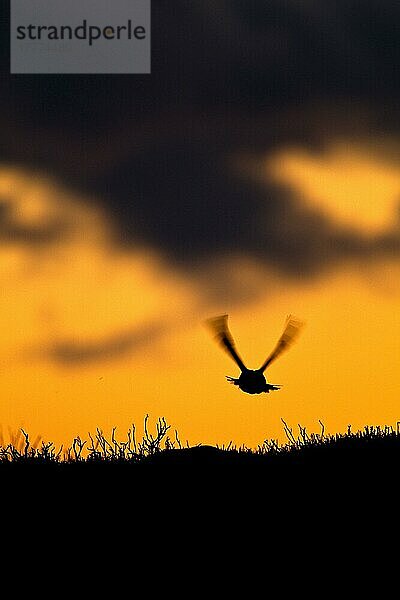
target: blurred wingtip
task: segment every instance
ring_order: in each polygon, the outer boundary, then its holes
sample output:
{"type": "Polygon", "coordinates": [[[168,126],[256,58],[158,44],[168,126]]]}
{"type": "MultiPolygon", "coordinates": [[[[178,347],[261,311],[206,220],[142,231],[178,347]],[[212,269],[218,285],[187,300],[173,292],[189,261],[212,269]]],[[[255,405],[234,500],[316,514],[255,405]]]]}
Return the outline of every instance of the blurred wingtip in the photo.
{"type": "Polygon", "coordinates": [[[304,326],[306,323],[305,319],[302,318],[296,315],[296,314],[291,313],[287,316],[286,320],[286,324],[291,323],[295,326],[299,327],[299,328],[304,326]]]}
{"type": "Polygon", "coordinates": [[[210,329],[215,332],[217,331],[218,332],[222,330],[226,327],[227,320],[228,318],[228,314],[223,314],[217,316],[211,317],[204,320],[203,324],[210,329]]]}

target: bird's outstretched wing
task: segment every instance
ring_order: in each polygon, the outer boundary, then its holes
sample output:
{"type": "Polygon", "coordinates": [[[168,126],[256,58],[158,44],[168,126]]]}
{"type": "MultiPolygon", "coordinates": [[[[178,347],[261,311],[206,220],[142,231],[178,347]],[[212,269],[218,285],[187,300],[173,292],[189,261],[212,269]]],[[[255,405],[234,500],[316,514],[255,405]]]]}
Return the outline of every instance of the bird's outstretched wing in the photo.
{"type": "Polygon", "coordinates": [[[260,369],[263,373],[267,367],[286,350],[288,349],[297,338],[301,330],[304,325],[304,322],[292,315],[289,315],[286,320],[284,330],[276,345],[274,349],[268,357],[260,369]]]}
{"type": "Polygon", "coordinates": [[[206,320],[206,324],[214,334],[216,339],[227,351],[242,371],[247,369],[246,368],[236,349],[234,340],[229,330],[227,322],[228,318],[227,314],[212,318],[206,320]]]}

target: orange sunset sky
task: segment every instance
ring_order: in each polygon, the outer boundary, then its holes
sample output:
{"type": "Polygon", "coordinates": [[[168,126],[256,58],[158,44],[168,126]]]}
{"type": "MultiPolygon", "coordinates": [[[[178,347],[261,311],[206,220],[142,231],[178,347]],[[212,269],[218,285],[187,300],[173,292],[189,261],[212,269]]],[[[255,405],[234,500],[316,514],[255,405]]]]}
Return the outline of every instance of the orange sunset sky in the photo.
{"type": "Polygon", "coordinates": [[[371,425],[397,425],[399,412],[400,302],[400,84],[399,3],[377,0],[361,3],[356,0],[318,2],[271,0],[205,0],[194,2],[153,0],[151,4],[151,74],[68,73],[10,74],[10,34],[7,2],[0,9],[0,420],[5,441],[22,427],[29,435],[69,446],[76,435],[86,439],[99,428],[122,439],[134,422],[140,438],[146,414],[151,428],[163,416],[183,443],[256,446],[271,438],[286,441],[281,418],[296,431],[299,424],[311,432],[339,432],[371,425]],[[292,313],[307,323],[295,344],[266,370],[269,382],[283,385],[280,391],[251,396],[226,382],[225,375],[238,377],[238,367],[213,340],[204,320],[226,313],[240,354],[250,369],[260,367],[281,334],[287,314],[292,313]]]}
{"type": "MultiPolygon", "coordinates": [[[[0,193],[12,206],[12,217],[19,226],[41,226],[58,219],[66,224],[65,230],[45,252],[27,247],[12,239],[0,246],[1,308],[1,388],[0,421],[5,431],[22,426],[32,434],[64,444],[99,427],[107,433],[114,427],[122,438],[133,421],[141,429],[144,415],[149,414],[152,425],[162,415],[179,432],[182,442],[220,444],[234,443],[254,447],[268,437],[283,440],[281,417],[294,428],[299,423],[311,431],[319,431],[319,418],[329,432],[344,431],[349,423],[356,429],[367,424],[395,424],[398,418],[400,339],[398,261],[373,257],[361,266],[347,261],[315,279],[291,280],[245,256],[226,255],[223,264],[244,287],[258,289],[253,299],[230,306],[203,299],[199,279],[178,272],[150,247],[116,251],[109,242],[113,232],[104,214],[88,205],[60,181],[5,164],[0,168],[0,193]],[[237,366],[213,341],[203,324],[204,319],[222,312],[230,313],[230,327],[242,356],[250,367],[257,368],[280,336],[286,314],[293,312],[308,323],[297,343],[268,369],[267,379],[283,386],[280,392],[251,396],[226,383],[224,375],[238,375],[237,366]],[[114,336],[145,331],[143,343],[112,356],[114,336]],[[90,347],[99,343],[111,345],[107,356],[90,358],[90,347]],[[82,362],[67,354],[71,343],[88,353],[88,360],[82,362]]],[[[368,144],[359,140],[341,139],[330,144],[326,151],[313,155],[300,147],[281,148],[271,155],[257,157],[257,177],[273,177],[290,185],[305,202],[329,214],[330,218],[358,230],[363,236],[375,236],[392,225],[400,192],[400,163],[368,144]]]]}

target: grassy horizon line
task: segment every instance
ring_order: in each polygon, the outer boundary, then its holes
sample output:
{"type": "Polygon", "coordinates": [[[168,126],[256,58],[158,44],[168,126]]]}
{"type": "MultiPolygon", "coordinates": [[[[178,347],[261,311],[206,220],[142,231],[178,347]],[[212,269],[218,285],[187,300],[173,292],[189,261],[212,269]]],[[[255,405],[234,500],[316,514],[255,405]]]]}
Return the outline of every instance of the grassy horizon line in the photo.
{"type": "Polygon", "coordinates": [[[287,442],[279,443],[277,439],[266,439],[254,449],[244,445],[236,446],[231,441],[228,445],[214,446],[199,444],[191,447],[188,442],[183,446],[176,429],[172,438],[170,433],[171,427],[162,416],[155,423],[155,433],[150,433],[148,426],[149,415],[144,417],[144,433],[141,440],[137,440],[135,424],[130,428],[124,440],[117,440],[115,427],[112,430],[109,440],[98,427],[95,434],[88,433],[88,441],[76,436],[70,446],[57,448],[53,442],[45,442],[38,436],[32,443],[27,432],[21,428],[16,434],[10,435],[11,439],[9,443],[4,442],[3,436],[0,436],[0,465],[9,464],[73,464],[82,463],[139,464],[152,457],[169,454],[173,451],[183,453],[193,452],[197,449],[212,449],[216,452],[243,457],[260,457],[275,458],[279,456],[291,456],[303,454],[310,450],[343,449],[351,450],[355,448],[362,449],[384,443],[400,449],[400,421],[396,421],[396,426],[367,425],[362,429],[352,432],[350,424],[345,433],[326,434],[324,424],[320,421],[321,430],[317,433],[308,433],[306,429],[299,424],[297,433],[281,418],[287,442]]]}

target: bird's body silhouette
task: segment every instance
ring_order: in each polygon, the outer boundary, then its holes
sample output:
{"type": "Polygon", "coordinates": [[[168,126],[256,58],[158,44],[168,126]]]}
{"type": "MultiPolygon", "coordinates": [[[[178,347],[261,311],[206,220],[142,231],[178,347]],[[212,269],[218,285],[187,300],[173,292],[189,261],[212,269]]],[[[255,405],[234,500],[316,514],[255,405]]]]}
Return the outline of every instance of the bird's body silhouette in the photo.
{"type": "Polygon", "coordinates": [[[239,367],[241,371],[240,376],[237,378],[227,376],[227,380],[231,383],[237,386],[244,392],[251,394],[269,393],[271,391],[279,390],[281,386],[269,383],[264,374],[267,367],[283,352],[290,346],[297,337],[303,323],[302,321],[290,314],[286,319],[284,330],[275,347],[263,364],[259,369],[251,370],[247,368],[237,352],[234,340],[229,330],[227,322],[228,318],[227,314],[208,319],[207,323],[215,335],[216,340],[221,344],[230,355],[239,367]]]}

